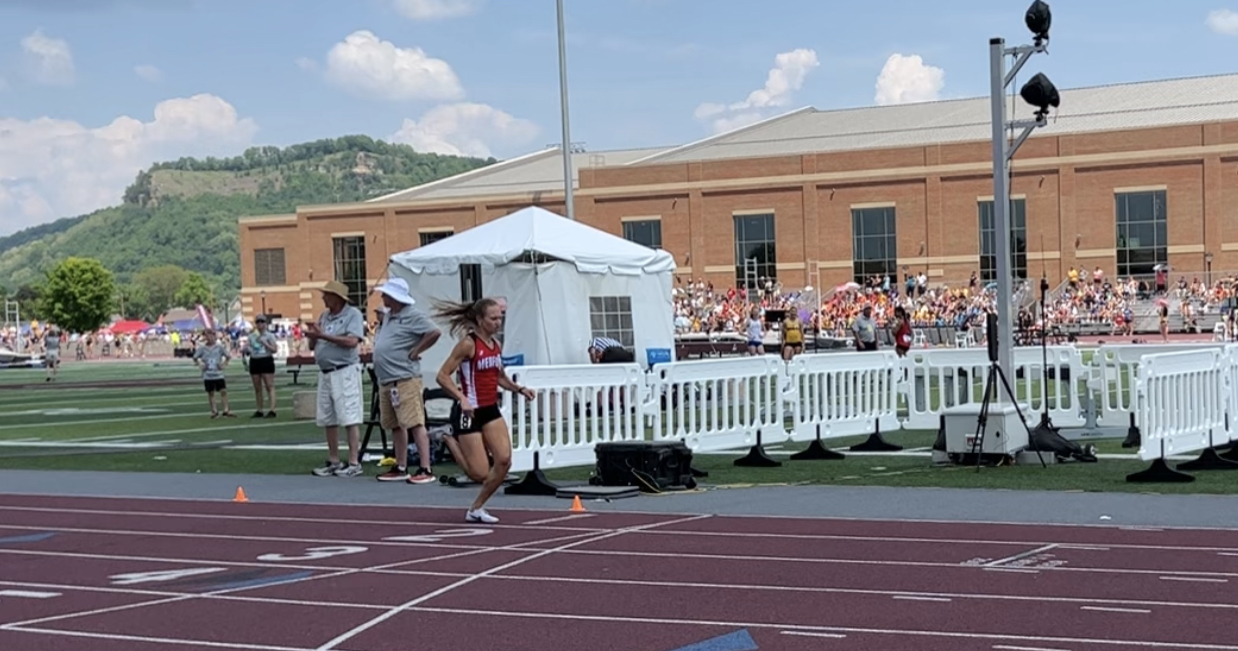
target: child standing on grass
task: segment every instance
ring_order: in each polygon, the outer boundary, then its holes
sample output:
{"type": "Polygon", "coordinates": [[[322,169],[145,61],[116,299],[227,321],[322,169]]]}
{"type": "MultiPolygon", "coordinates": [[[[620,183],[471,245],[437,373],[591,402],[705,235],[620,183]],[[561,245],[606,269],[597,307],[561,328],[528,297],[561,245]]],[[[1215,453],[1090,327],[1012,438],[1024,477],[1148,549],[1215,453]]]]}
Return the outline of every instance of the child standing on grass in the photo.
{"type": "Polygon", "coordinates": [[[208,329],[205,333],[205,344],[196,349],[193,356],[194,363],[201,371],[211,411],[211,419],[217,418],[221,415],[225,417],[234,417],[229,408],[226,388],[225,371],[228,362],[231,358],[226,348],[217,342],[217,332],[208,329]],[[216,393],[219,394],[222,410],[222,415],[216,408],[216,393]]]}

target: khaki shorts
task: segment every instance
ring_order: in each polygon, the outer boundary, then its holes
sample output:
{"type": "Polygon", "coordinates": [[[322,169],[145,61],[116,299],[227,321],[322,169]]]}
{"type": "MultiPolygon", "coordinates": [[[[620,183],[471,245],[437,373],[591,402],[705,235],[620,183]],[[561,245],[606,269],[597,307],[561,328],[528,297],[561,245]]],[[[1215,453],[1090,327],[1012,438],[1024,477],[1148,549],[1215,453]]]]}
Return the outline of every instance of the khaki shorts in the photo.
{"type": "Polygon", "coordinates": [[[423,401],[423,381],[419,378],[412,378],[380,386],[380,419],[382,428],[390,430],[399,427],[410,429],[425,425],[425,413],[423,401]],[[393,405],[393,388],[398,393],[393,405]]]}

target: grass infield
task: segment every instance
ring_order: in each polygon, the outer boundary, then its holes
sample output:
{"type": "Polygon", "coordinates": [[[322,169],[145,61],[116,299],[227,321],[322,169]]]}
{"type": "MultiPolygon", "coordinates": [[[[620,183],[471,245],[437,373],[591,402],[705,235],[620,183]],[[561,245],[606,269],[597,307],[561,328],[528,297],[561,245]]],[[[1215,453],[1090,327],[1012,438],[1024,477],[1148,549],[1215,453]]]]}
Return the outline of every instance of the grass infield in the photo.
{"type": "MultiPolygon", "coordinates": [[[[44,370],[0,369],[0,469],[90,470],[94,471],[285,474],[301,474],[324,461],[325,445],[313,422],[292,420],[293,391],[312,391],[316,378],[312,371],[301,374],[299,387],[280,366],[276,380],[279,416],[274,419],[250,419],[255,403],[249,377],[238,363],[228,370],[229,399],[236,419],[211,419],[197,370],[185,360],[117,361],[66,364],[56,382],[45,382],[44,370]]],[[[905,446],[903,454],[850,454],[844,449],[861,439],[830,440],[829,446],[848,455],[840,461],[790,461],[788,456],[806,446],[794,443],[767,446],[767,453],[784,464],[776,468],[745,468],[732,465],[744,452],[696,455],[694,466],[710,473],[702,483],[705,488],[787,484],[859,485],[1022,490],[1238,494],[1232,473],[1199,471],[1191,484],[1130,484],[1125,475],[1147,467],[1116,440],[1097,441],[1099,452],[1126,458],[1103,458],[1095,464],[1067,463],[1041,468],[1039,464],[994,468],[934,466],[928,454],[935,432],[903,431],[884,434],[887,440],[905,446]]],[[[549,478],[561,481],[585,481],[592,468],[548,469],[549,478]]],[[[436,467],[438,474],[457,472],[453,465],[436,467]]],[[[375,475],[376,467],[366,463],[367,476],[375,475]]],[[[929,400],[937,401],[935,386],[929,400]]]]}

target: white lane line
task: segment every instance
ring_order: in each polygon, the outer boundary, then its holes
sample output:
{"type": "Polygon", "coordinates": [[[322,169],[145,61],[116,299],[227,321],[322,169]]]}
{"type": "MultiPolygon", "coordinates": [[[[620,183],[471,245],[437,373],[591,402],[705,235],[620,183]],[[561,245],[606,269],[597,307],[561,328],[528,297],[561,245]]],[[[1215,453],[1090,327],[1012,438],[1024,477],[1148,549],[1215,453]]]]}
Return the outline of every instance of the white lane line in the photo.
{"type": "Polygon", "coordinates": [[[389,610],[385,613],[351,629],[319,646],[315,651],[330,651],[358,635],[390,619],[419,605],[487,577],[555,553],[571,549],[581,545],[593,543],[649,528],[679,524],[708,518],[712,515],[698,515],[668,521],[619,529],[600,535],[595,535],[538,552],[504,564],[494,566],[489,569],[420,596],[389,610]]]}
{"type": "Polygon", "coordinates": [[[1229,579],[1221,578],[1187,576],[1160,576],[1161,580],[1193,582],[1216,583],[1227,583],[1229,579]]]}
{"type": "Polygon", "coordinates": [[[1149,609],[1120,608],[1110,607],[1088,606],[1081,606],[1080,609],[1083,610],[1106,612],[1140,614],[1147,614],[1153,612],[1149,609]]]}
{"type": "Polygon", "coordinates": [[[983,567],[993,567],[1002,566],[1008,563],[1020,560],[1055,549],[1059,545],[1055,543],[1046,545],[1030,550],[1024,552],[986,563],[983,567]]]}
{"type": "Polygon", "coordinates": [[[21,590],[0,590],[0,597],[24,598],[29,599],[47,599],[61,596],[61,593],[51,592],[44,592],[21,590]]]}
{"type": "MultiPolygon", "coordinates": [[[[764,538],[780,540],[826,540],[967,545],[981,544],[1025,547],[1031,545],[1045,545],[1044,541],[1019,541],[951,538],[929,538],[892,536],[769,534],[706,531],[649,530],[637,532],[641,535],[697,536],[731,538],[764,538]]],[[[224,519],[272,522],[304,522],[334,524],[372,524],[374,520],[269,516],[246,516],[217,513],[189,513],[185,512],[47,507],[0,505],[0,511],[153,517],[160,519],[172,518],[198,520],[224,519]]],[[[1238,552],[1238,547],[1123,544],[1115,544],[1110,549],[1201,552],[1238,552]]],[[[221,502],[217,499],[169,499],[127,496],[123,498],[102,498],[154,502],[174,501],[195,504],[203,503],[215,505],[221,502]]],[[[674,513],[661,513],[623,510],[605,512],[656,517],[685,517],[696,514],[674,513]]],[[[431,511],[456,510],[455,506],[419,505],[415,508],[431,511]]],[[[298,502],[298,506],[339,507],[343,505],[328,503],[298,502]]],[[[407,509],[407,506],[391,506],[373,504],[366,507],[377,509],[407,509]]],[[[524,512],[545,513],[545,509],[530,509],[510,508],[509,512],[524,512]]],[[[63,498],[63,495],[24,494],[21,497],[63,498]]],[[[150,434],[177,434],[188,430],[173,430],[166,432],[150,434]]],[[[525,526],[520,524],[503,525],[505,529],[525,526]]],[[[776,521],[784,519],[778,516],[761,516],[776,521]]],[[[407,522],[404,524],[442,524],[423,522],[407,522]]],[[[249,427],[269,426],[264,424],[249,427]]]]}
{"type": "Polygon", "coordinates": [[[898,636],[903,637],[998,640],[1017,642],[1103,645],[1127,649],[1142,648],[1220,651],[1238,651],[1238,645],[1101,638],[1082,638],[936,630],[921,630],[802,625],[786,623],[679,619],[675,618],[629,617],[614,615],[579,615],[418,606],[410,609],[415,612],[565,621],[589,621],[690,626],[694,627],[711,626],[736,628],[769,629],[898,636]]]}
{"type": "Polygon", "coordinates": [[[586,513],[582,514],[575,514],[539,520],[528,521],[523,523],[525,525],[540,525],[589,518],[595,517],[595,514],[586,513]]]}
{"type": "Polygon", "coordinates": [[[30,627],[0,627],[0,630],[10,630],[18,632],[46,635],[57,637],[63,637],[171,645],[203,647],[244,651],[311,651],[307,648],[249,644],[237,642],[214,642],[181,638],[166,638],[87,632],[53,629],[45,629],[30,627]]]}
{"type": "Polygon", "coordinates": [[[947,603],[952,602],[952,599],[948,598],[911,595],[894,595],[892,599],[901,600],[921,601],[934,602],[942,602],[947,603]]]}
{"type": "Polygon", "coordinates": [[[1006,645],[993,645],[992,648],[996,651],[1071,651],[1068,649],[1057,648],[1039,647],[1015,646],[1006,645]]]}
{"type": "Polygon", "coordinates": [[[800,631],[781,631],[781,635],[822,638],[843,639],[847,637],[847,635],[841,634],[800,631]]]}
{"type": "MultiPolygon", "coordinates": [[[[24,630],[31,626],[64,620],[167,604],[231,594],[243,591],[305,583],[311,581],[320,580],[391,569],[414,564],[458,558],[482,553],[486,551],[501,550],[506,547],[496,547],[491,550],[474,549],[434,557],[395,562],[371,567],[353,568],[344,568],[338,571],[274,583],[236,587],[193,594],[185,594],[135,603],[84,611],[66,613],[34,619],[0,625],[0,630],[24,630]]],[[[550,540],[557,541],[580,538],[593,535],[589,533],[578,533],[570,536],[563,536],[550,540]]],[[[237,563],[237,565],[256,565],[277,566],[272,563],[259,564],[237,563]]]]}

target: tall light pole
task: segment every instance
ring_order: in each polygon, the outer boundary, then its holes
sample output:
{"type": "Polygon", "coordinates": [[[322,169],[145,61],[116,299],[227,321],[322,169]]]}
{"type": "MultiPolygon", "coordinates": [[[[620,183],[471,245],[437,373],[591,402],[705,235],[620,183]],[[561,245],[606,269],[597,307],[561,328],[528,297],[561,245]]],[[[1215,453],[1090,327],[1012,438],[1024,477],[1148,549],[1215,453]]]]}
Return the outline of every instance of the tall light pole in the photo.
{"type": "MultiPolygon", "coordinates": [[[[1010,162],[1018,150],[1035,129],[1046,125],[1049,106],[1057,107],[1060,102],[1057,90],[1044,75],[1039,73],[1023,86],[1019,95],[1037,109],[1033,120],[1007,121],[1005,90],[1033,54],[1046,52],[1051,16],[1048,5],[1042,0],[1035,0],[1026,12],[1025,23],[1034,36],[1034,44],[1006,48],[1004,38],[990,39],[993,174],[994,194],[995,267],[997,288],[997,333],[986,333],[998,341],[998,363],[1005,377],[1015,377],[1013,368],[1012,253],[1010,214],[1010,162]],[[1006,141],[1006,130],[1023,129],[1011,144],[1006,141]],[[1006,70],[1006,56],[1016,57],[1013,66],[1006,70]]],[[[997,402],[1005,402],[999,389],[997,402]]],[[[1016,400],[1015,396],[1009,396],[1011,403],[1016,400]]]]}
{"type": "Polygon", "coordinates": [[[557,0],[558,44],[562,135],[561,150],[563,162],[565,214],[568,219],[575,220],[574,201],[574,192],[572,176],[572,153],[570,133],[565,31],[563,0],[557,0]]]}

